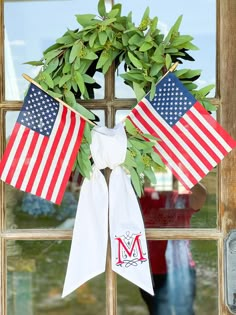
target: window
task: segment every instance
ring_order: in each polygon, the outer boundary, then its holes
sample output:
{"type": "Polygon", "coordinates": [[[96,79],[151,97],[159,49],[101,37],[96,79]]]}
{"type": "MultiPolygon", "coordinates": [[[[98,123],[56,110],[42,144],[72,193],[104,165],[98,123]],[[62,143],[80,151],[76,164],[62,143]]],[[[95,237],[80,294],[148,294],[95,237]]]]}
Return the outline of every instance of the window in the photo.
{"type": "MultiPolygon", "coordinates": [[[[148,310],[139,288],[116,275],[111,269],[110,253],[108,250],[106,273],[91,280],[64,300],[60,297],[63,284],[79,193],[79,179],[75,175],[69,184],[61,206],[59,207],[1,183],[0,248],[0,260],[1,294],[0,313],[4,315],[17,315],[58,314],[69,315],[79,310],[79,314],[148,314],[148,310]]],[[[209,173],[203,181],[207,189],[207,199],[201,211],[194,213],[189,226],[182,224],[178,227],[169,223],[179,219],[169,212],[169,219],[161,225],[146,225],[146,236],[151,245],[169,249],[167,252],[170,258],[175,249],[181,253],[183,240],[189,244],[196,267],[197,291],[195,302],[196,315],[225,315],[230,314],[225,304],[224,289],[224,261],[223,242],[229,230],[234,229],[236,220],[235,211],[236,196],[235,191],[234,150],[221,164],[219,168],[209,173]]],[[[65,32],[66,27],[73,29],[77,27],[75,14],[96,13],[97,1],[93,0],[88,3],[79,0],[21,1],[6,0],[1,3],[0,26],[0,43],[1,47],[0,60],[1,69],[0,84],[1,156],[21,106],[27,84],[21,74],[26,73],[33,78],[38,70],[24,63],[30,60],[40,60],[43,51],[65,32]]],[[[128,1],[119,1],[123,7],[123,15],[131,11],[135,22],[139,22],[146,7],[150,6],[151,16],[158,16],[162,31],[167,32],[179,15],[183,14],[181,33],[194,35],[196,45],[201,49],[194,53],[195,62],[191,66],[203,70],[199,86],[216,82],[216,91],[209,96],[215,105],[220,105],[220,121],[230,134],[236,139],[234,116],[236,96],[234,73],[236,58],[235,50],[236,38],[233,31],[236,26],[236,4],[234,0],[201,0],[181,1],[168,0],[164,1],[144,0],[141,7],[128,1]]],[[[99,116],[101,124],[110,127],[124,118],[136,101],[132,92],[122,81],[112,67],[106,76],[98,75],[96,79],[101,86],[93,100],[81,102],[89,109],[93,111],[99,116]]],[[[156,186],[146,185],[148,197],[153,204],[166,197],[175,184],[171,174],[159,174],[156,186]]],[[[179,196],[184,194],[182,187],[178,184],[179,196]]],[[[169,279],[173,286],[173,273],[169,279]]],[[[106,0],[109,7],[113,1],[106,0]]],[[[122,65],[118,72],[124,71],[122,65]]],[[[188,63],[184,67],[191,67],[188,63]]]]}

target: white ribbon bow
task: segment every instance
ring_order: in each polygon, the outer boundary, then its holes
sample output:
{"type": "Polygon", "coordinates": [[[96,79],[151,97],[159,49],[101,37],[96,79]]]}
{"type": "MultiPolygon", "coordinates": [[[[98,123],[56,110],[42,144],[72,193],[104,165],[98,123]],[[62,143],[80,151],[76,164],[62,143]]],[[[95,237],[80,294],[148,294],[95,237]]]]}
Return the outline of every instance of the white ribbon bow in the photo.
{"type": "Polygon", "coordinates": [[[118,124],[115,128],[111,129],[104,127],[94,127],[92,134],[91,152],[94,163],[90,179],[85,179],[81,188],[80,196],[76,216],[70,253],[62,297],[64,297],[93,277],[105,271],[107,246],[108,240],[108,206],[109,208],[109,225],[111,245],[112,269],[122,276],[140,287],[144,290],[153,295],[152,279],[150,273],[148,255],[143,221],[138,202],[129,178],[121,166],[125,159],[127,147],[127,139],[123,124],[118,124]],[[112,170],[109,181],[109,190],[101,169],[108,168],[112,170]]]}

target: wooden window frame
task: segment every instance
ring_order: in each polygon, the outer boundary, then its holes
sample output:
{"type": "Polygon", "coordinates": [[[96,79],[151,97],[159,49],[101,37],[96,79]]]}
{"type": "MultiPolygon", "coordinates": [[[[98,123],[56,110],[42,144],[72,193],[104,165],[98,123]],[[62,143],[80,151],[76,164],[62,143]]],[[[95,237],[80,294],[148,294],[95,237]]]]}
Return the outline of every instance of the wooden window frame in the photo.
{"type": "MultiPolygon", "coordinates": [[[[236,164],[236,152],[234,149],[222,162],[219,167],[218,190],[219,201],[218,210],[218,223],[216,228],[210,229],[194,229],[190,228],[186,229],[146,229],[147,238],[156,240],[169,239],[212,240],[216,241],[218,246],[218,315],[229,315],[230,313],[225,303],[224,292],[224,261],[223,250],[224,240],[230,230],[236,228],[236,173],[233,171],[236,164]]],[[[236,78],[235,74],[236,66],[236,0],[216,0],[217,6],[217,62],[216,66],[217,72],[217,83],[216,96],[212,101],[215,105],[219,105],[219,118],[220,122],[236,140],[235,116],[236,118],[236,78]]],[[[0,186],[1,197],[0,210],[0,286],[1,293],[0,298],[0,314],[6,315],[6,240],[70,240],[72,236],[72,231],[62,230],[32,229],[33,230],[20,229],[14,230],[6,229],[5,214],[5,201],[4,186],[1,181],[0,186]]],[[[87,107],[91,109],[102,109],[106,111],[105,119],[107,127],[113,127],[115,122],[115,112],[119,109],[128,109],[134,103],[134,99],[117,99],[114,94],[115,84],[114,68],[111,68],[105,78],[105,96],[103,100],[93,100],[93,104],[86,103],[87,107]]],[[[0,122],[2,127],[1,138],[1,156],[5,145],[5,137],[3,132],[5,123],[5,115],[7,111],[20,109],[22,102],[16,101],[5,101],[4,96],[4,48],[2,44],[0,48],[0,122]]],[[[113,315],[117,314],[116,274],[111,270],[110,248],[108,251],[106,271],[106,303],[107,307],[106,312],[107,315],[113,315]]],[[[0,43],[4,42],[4,1],[0,2],[0,43]]]]}

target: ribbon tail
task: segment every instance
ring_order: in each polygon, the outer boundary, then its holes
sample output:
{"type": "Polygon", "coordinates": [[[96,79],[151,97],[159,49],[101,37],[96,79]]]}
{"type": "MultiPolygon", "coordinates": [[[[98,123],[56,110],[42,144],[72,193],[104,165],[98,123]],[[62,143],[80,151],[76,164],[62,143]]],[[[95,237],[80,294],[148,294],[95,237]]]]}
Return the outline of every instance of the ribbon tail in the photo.
{"type": "Polygon", "coordinates": [[[63,290],[62,297],[66,296],[90,279],[105,271],[106,258],[108,235],[108,188],[103,174],[97,169],[93,167],[93,172],[90,179],[85,179],[81,188],[74,228],[70,253],[65,281],[63,290]]]}
{"type": "Polygon", "coordinates": [[[154,295],[148,255],[144,225],[142,216],[137,199],[129,178],[125,172],[121,167],[117,167],[111,172],[109,183],[109,213],[110,235],[111,243],[112,265],[113,272],[114,271],[152,295],[154,295]]]}

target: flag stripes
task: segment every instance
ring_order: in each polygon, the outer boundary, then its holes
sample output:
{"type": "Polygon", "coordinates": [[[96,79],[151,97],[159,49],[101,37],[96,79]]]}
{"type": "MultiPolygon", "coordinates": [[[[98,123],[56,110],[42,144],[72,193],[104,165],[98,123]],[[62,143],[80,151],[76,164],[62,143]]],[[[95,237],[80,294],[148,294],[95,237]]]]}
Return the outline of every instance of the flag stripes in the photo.
{"type": "Polygon", "coordinates": [[[60,104],[57,116],[53,128],[49,137],[34,131],[23,125],[16,121],[16,123],[1,161],[0,168],[0,176],[3,181],[21,190],[31,193],[58,204],[61,202],[73,165],[75,159],[79,149],[83,134],[85,124],[84,120],[64,106],[60,104]]]}
{"type": "Polygon", "coordinates": [[[160,116],[146,98],[145,98],[137,104],[128,117],[134,124],[139,129],[144,133],[149,133],[161,139],[155,146],[155,151],[160,154],[164,162],[187,189],[191,188],[215,166],[219,163],[228,152],[235,146],[235,142],[225,131],[197,101],[179,120],[176,124],[172,127],[160,116]]]}

